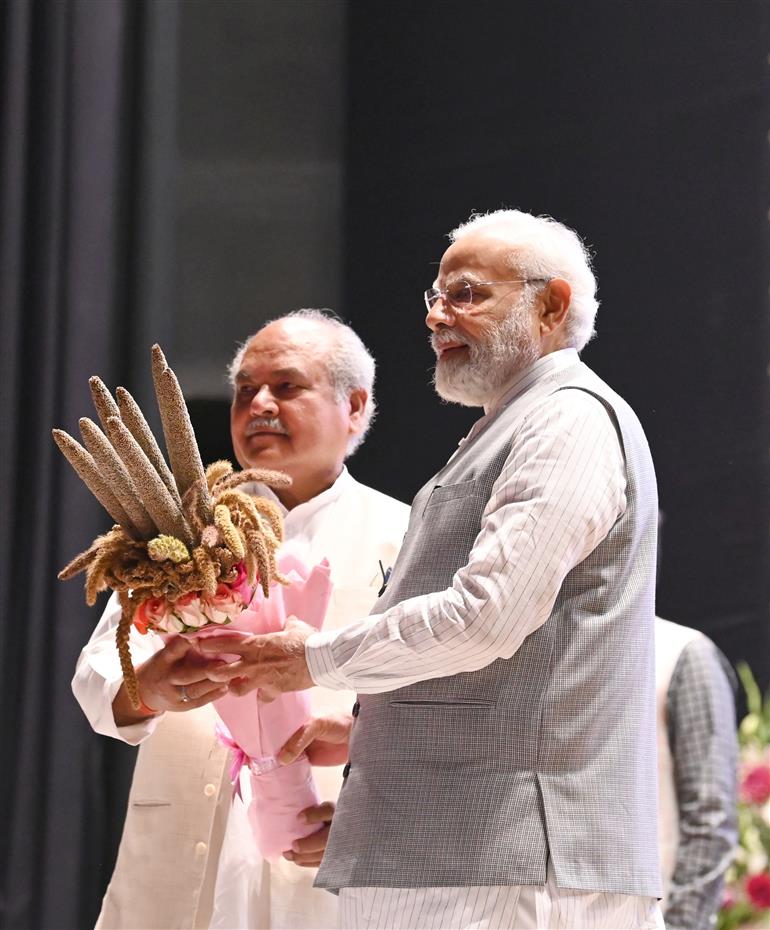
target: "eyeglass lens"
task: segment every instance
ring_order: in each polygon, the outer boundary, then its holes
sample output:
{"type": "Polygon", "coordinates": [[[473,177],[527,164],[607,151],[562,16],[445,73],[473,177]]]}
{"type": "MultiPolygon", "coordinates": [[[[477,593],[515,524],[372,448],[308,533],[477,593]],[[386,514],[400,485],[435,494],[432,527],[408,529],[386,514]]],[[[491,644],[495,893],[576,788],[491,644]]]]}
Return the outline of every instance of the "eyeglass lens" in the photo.
{"type": "Polygon", "coordinates": [[[443,292],[436,288],[431,288],[426,291],[426,301],[429,307],[433,307],[438,300],[443,296],[450,305],[455,307],[467,305],[473,303],[473,291],[471,285],[465,282],[460,282],[443,292]]]}

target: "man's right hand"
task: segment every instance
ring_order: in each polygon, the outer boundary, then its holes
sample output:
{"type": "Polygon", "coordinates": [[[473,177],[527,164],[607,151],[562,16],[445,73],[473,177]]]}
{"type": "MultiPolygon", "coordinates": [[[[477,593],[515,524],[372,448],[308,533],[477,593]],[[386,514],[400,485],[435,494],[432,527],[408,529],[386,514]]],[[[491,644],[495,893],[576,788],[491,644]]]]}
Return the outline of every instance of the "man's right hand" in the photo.
{"type": "Polygon", "coordinates": [[[344,764],[348,759],[348,744],[354,718],[349,714],[338,714],[321,717],[312,718],[296,731],[278,752],[277,759],[283,765],[289,764],[305,752],[311,764],[321,766],[334,766],[344,764]]]}
{"type": "Polygon", "coordinates": [[[154,713],[134,708],[123,683],[113,699],[112,705],[115,722],[120,727],[127,726],[143,721],[162,712],[182,712],[195,709],[227,694],[228,688],[226,683],[212,681],[206,677],[206,670],[225,664],[218,660],[201,661],[201,656],[190,641],[178,636],[169,639],[166,645],[136,669],[136,673],[140,697],[145,707],[154,713]]]}

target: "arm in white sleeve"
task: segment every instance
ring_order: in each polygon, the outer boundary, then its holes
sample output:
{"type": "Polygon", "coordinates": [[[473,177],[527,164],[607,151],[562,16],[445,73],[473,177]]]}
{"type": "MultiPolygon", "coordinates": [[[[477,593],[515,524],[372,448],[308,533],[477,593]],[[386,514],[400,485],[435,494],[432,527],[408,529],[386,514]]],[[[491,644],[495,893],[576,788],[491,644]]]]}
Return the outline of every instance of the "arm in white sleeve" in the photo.
{"type": "MultiPolygon", "coordinates": [[[[110,597],[104,612],[91,637],[79,656],[72,682],[72,690],[91,726],[95,732],[115,738],[132,745],[137,745],[153,732],[160,717],[154,717],[129,726],[118,727],[115,722],[112,709],[112,702],[123,681],[115,639],[115,635],[122,611],[116,593],[110,597]]],[[[157,635],[150,633],[141,636],[132,625],[129,641],[133,665],[139,665],[148,659],[164,645],[157,635]]]]}
{"type": "Polygon", "coordinates": [[[509,658],[549,616],[565,576],[602,541],[626,507],[624,459],[616,429],[603,405],[583,391],[564,389],[536,408],[519,428],[507,460],[495,484],[467,564],[454,575],[451,588],[406,600],[384,612],[355,622],[338,631],[314,634],[306,643],[306,658],[315,683],[333,688],[351,688],[365,694],[389,691],[420,681],[479,669],[500,658],[509,658]]]}

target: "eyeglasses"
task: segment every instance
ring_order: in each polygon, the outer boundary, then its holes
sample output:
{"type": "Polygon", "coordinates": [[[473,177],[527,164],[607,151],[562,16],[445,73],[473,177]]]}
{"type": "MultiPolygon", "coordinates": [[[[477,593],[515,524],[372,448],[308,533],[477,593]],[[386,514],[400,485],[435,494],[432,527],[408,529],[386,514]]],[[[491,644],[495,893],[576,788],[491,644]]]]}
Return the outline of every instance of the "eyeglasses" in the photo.
{"type": "Polygon", "coordinates": [[[471,283],[462,281],[457,282],[445,290],[434,287],[428,288],[424,293],[424,301],[429,312],[440,299],[455,310],[463,311],[474,302],[474,288],[479,287],[506,284],[546,283],[553,279],[544,277],[532,277],[503,281],[483,281],[471,283]]]}

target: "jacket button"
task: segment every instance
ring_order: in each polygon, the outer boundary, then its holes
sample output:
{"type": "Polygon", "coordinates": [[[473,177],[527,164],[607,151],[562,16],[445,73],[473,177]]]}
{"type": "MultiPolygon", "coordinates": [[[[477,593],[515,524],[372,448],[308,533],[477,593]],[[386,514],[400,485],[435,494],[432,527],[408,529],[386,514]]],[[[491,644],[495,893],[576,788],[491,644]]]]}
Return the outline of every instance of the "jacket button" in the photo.
{"type": "Polygon", "coordinates": [[[357,700],[353,706],[352,711],[352,715],[354,718],[358,716],[360,711],[360,704],[357,700]]]}

